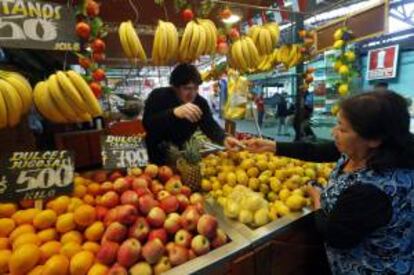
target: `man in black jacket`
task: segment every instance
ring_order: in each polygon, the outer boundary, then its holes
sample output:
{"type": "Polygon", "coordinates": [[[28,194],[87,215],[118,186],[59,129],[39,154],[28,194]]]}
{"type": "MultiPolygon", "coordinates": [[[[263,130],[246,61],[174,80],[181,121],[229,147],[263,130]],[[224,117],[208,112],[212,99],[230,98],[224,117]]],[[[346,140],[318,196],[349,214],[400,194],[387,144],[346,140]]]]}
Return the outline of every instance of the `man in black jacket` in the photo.
{"type": "Polygon", "coordinates": [[[159,88],[152,91],[149,96],[145,104],[143,123],[147,133],[146,140],[149,157],[152,163],[161,164],[165,163],[167,160],[166,144],[172,144],[181,147],[187,142],[199,127],[214,143],[223,144],[230,149],[238,144],[237,140],[226,135],[224,131],[213,118],[212,114],[207,101],[198,94],[198,89],[202,82],[201,77],[195,66],[188,64],[180,64],[172,72],[170,78],[170,87],[159,88]]]}

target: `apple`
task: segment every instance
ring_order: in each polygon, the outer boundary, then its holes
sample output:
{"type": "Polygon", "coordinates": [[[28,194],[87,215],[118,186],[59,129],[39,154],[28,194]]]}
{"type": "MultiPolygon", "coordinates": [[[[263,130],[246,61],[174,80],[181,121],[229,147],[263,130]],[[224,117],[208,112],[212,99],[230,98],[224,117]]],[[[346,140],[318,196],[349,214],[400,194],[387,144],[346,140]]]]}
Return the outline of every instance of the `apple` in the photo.
{"type": "Polygon", "coordinates": [[[200,214],[204,214],[205,212],[203,203],[197,203],[192,206],[196,209],[197,209],[197,210],[200,214]]]}
{"type": "Polygon", "coordinates": [[[96,260],[99,262],[108,266],[111,266],[116,260],[119,247],[119,243],[111,242],[108,241],[103,243],[102,244],[96,256],[96,260]]]}
{"type": "Polygon", "coordinates": [[[104,192],[113,191],[113,183],[108,181],[105,181],[105,182],[101,184],[101,190],[104,192]]]}
{"type": "Polygon", "coordinates": [[[193,193],[190,197],[190,203],[193,204],[201,203],[201,205],[204,201],[204,200],[203,196],[199,193],[193,193]]]}
{"type": "Polygon", "coordinates": [[[212,248],[214,249],[223,245],[227,243],[228,239],[228,238],[226,234],[222,229],[218,228],[216,233],[216,237],[212,240],[211,245],[212,248]]]}
{"type": "Polygon", "coordinates": [[[104,220],[107,215],[109,210],[105,207],[101,206],[97,206],[95,207],[96,215],[97,220],[102,221],[104,220]]]}
{"type": "Polygon", "coordinates": [[[159,169],[157,165],[152,164],[148,164],[150,165],[147,165],[144,171],[144,173],[148,175],[152,178],[156,178],[158,174],[159,169]]]}
{"type": "Polygon", "coordinates": [[[120,178],[124,175],[119,171],[114,171],[114,173],[113,171],[109,177],[109,181],[114,182],[119,178],[120,178]]]}
{"type": "Polygon", "coordinates": [[[130,267],[138,261],[140,257],[141,253],[141,245],[140,243],[137,239],[131,238],[123,242],[118,251],[117,256],[117,260],[118,264],[126,268],[130,267]]]}
{"type": "Polygon", "coordinates": [[[182,186],[181,190],[180,188],[180,193],[186,195],[184,196],[190,197],[190,196],[192,193],[191,189],[187,186],[182,186]]]}
{"type": "Polygon", "coordinates": [[[147,215],[150,211],[153,208],[158,206],[159,205],[158,201],[155,200],[152,195],[148,194],[145,194],[139,198],[139,209],[142,214],[147,215]]]}
{"type": "Polygon", "coordinates": [[[129,269],[129,274],[132,275],[152,275],[153,273],[152,268],[150,264],[146,262],[140,262],[136,264],[129,269]]]}
{"type": "Polygon", "coordinates": [[[188,207],[189,203],[190,203],[188,198],[183,194],[179,194],[176,196],[178,201],[179,201],[179,212],[182,212],[188,207]]]}
{"type": "Polygon", "coordinates": [[[190,248],[188,252],[189,256],[189,260],[191,260],[197,257],[197,256],[193,250],[191,249],[190,248]]]}
{"type": "Polygon", "coordinates": [[[174,266],[182,264],[189,260],[188,249],[182,246],[175,244],[168,252],[170,263],[174,266]]]}
{"type": "Polygon", "coordinates": [[[134,191],[130,190],[126,190],[121,196],[121,204],[128,205],[128,204],[134,206],[134,207],[138,207],[139,205],[139,198],[138,194],[134,191]]]}
{"type": "Polygon", "coordinates": [[[166,182],[174,175],[173,171],[170,167],[166,166],[161,166],[158,171],[158,177],[162,182],[166,182]]]}
{"type": "Polygon", "coordinates": [[[163,184],[162,184],[157,180],[153,180],[150,185],[150,189],[153,194],[157,194],[161,191],[165,189],[164,188],[163,184]]]}
{"type": "Polygon", "coordinates": [[[154,273],[155,275],[162,274],[162,273],[167,271],[171,269],[172,267],[168,257],[164,256],[157,262],[157,263],[154,267],[154,273]]]}
{"type": "Polygon", "coordinates": [[[175,234],[174,239],[175,243],[184,247],[189,248],[191,247],[192,236],[190,232],[184,229],[181,229],[175,234]]]}
{"type": "Polygon", "coordinates": [[[113,222],[115,223],[110,224],[105,231],[103,238],[106,241],[120,243],[126,239],[128,231],[127,227],[122,224],[118,222],[113,222]]]}
{"type": "Polygon", "coordinates": [[[152,195],[151,191],[146,187],[139,187],[135,189],[135,191],[138,195],[140,197],[146,194],[148,194],[152,195]]]}
{"type": "Polygon", "coordinates": [[[98,171],[93,174],[92,179],[93,181],[98,183],[102,183],[106,181],[107,181],[108,177],[108,173],[105,171],[98,171]]]}
{"type": "Polygon", "coordinates": [[[148,181],[146,177],[137,177],[139,178],[135,178],[132,183],[132,189],[136,190],[137,189],[143,187],[148,188],[149,186],[150,181],[148,181]]]}
{"type": "Polygon", "coordinates": [[[149,241],[153,240],[157,238],[160,239],[165,245],[167,242],[168,238],[166,230],[164,228],[161,228],[157,229],[150,231],[148,238],[148,242],[149,241]]]}
{"type": "Polygon", "coordinates": [[[143,246],[142,251],[142,255],[146,261],[150,264],[154,264],[160,260],[163,255],[165,251],[165,248],[162,242],[162,241],[157,238],[156,239],[149,241],[143,246]]]}
{"type": "Polygon", "coordinates": [[[175,243],[174,242],[171,242],[167,243],[165,247],[167,252],[168,254],[170,250],[174,247],[175,243]]]}
{"type": "Polygon", "coordinates": [[[140,176],[143,172],[141,168],[135,167],[136,168],[131,168],[128,172],[129,175],[136,177],[140,176]]]}
{"type": "Polygon", "coordinates": [[[159,207],[153,207],[148,214],[147,219],[149,223],[152,227],[158,228],[162,226],[164,224],[166,217],[164,210],[159,207]]]}
{"type": "Polygon", "coordinates": [[[128,181],[124,178],[118,178],[118,179],[114,181],[113,185],[114,191],[115,191],[119,194],[121,194],[126,191],[130,189],[129,181],[128,181]]]}
{"type": "Polygon", "coordinates": [[[171,193],[171,194],[176,195],[180,193],[182,188],[182,183],[179,177],[172,177],[166,182],[165,186],[165,190],[166,190],[171,193]]]}
{"type": "Polygon", "coordinates": [[[130,225],[134,223],[137,218],[138,214],[138,211],[134,206],[130,205],[117,206],[118,218],[117,220],[121,223],[126,225],[130,225]]]}
{"type": "Polygon", "coordinates": [[[191,247],[197,256],[203,255],[209,252],[210,250],[210,243],[208,239],[204,236],[202,235],[198,235],[194,237],[191,242],[191,247]]]}
{"type": "Polygon", "coordinates": [[[138,239],[140,242],[144,242],[147,238],[148,235],[150,231],[150,227],[148,223],[144,217],[139,217],[135,222],[131,228],[130,226],[129,233],[129,237],[138,239]]]}
{"type": "Polygon", "coordinates": [[[116,264],[108,271],[109,272],[105,275],[128,275],[128,272],[123,266],[116,264]]]}
{"type": "Polygon", "coordinates": [[[214,216],[207,214],[203,214],[200,218],[197,224],[197,232],[202,235],[210,239],[214,238],[216,235],[218,224],[217,220],[214,216]]]}
{"type": "Polygon", "coordinates": [[[103,206],[108,208],[112,208],[118,205],[119,205],[119,195],[115,192],[113,191],[109,191],[102,195],[102,196],[100,200],[101,206],[103,206]]]}
{"type": "Polygon", "coordinates": [[[182,218],[181,223],[182,221],[182,226],[183,228],[188,230],[189,231],[195,230],[197,226],[198,221],[200,217],[200,215],[197,209],[193,206],[188,206],[181,216],[182,218]]]}
{"type": "Polygon", "coordinates": [[[160,202],[160,206],[166,213],[170,213],[175,212],[177,211],[180,205],[178,200],[176,196],[170,196],[163,198],[160,202]]]}
{"type": "Polygon", "coordinates": [[[164,227],[168,234],[175,234],[180,228],[181,230],[181,217],[179,214],[175,213],[170,213],[167,217],[164,223],[164,227]]]}
{"type": "Polygon", "coordinates": [[[114,208],[109,210],[104,218],[104,222],[105,226],[109,226],[111,224],[115,222],[117,222],[118,218],[118,209],[116,208],[114,208]]]}
{"type": "Polygon", "coordinates": [[[156,196],[158,201],[160,201],[169,196],[171,196],[171,195],[168,191],[164,190],[161,190],[158,194],[157,192],[157,196],[156,196]]]}

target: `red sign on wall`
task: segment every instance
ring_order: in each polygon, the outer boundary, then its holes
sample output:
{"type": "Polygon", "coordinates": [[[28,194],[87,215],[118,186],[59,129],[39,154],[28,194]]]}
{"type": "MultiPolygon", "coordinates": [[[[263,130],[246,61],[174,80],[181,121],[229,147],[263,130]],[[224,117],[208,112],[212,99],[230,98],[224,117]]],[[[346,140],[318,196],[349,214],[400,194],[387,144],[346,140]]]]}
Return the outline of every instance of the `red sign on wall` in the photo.
{"type": "Polygon", "coordinates": [[[399,45],[394,45],[387,47],[373,50],[369,51],[368,57],[367,80],[387,79],[396,77],[397,73],[398,57],[399,49],[399,45]]]}

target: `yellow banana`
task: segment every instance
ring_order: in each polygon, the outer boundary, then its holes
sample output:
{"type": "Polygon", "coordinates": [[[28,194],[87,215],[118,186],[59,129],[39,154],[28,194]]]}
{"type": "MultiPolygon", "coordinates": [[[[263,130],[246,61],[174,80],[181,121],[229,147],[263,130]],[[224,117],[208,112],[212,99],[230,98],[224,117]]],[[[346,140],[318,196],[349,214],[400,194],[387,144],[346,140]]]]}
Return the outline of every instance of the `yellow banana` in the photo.
{"type": "Polygon", "coordinates": [[[76,88],[69,79],[64,72],[60,71],[59,70],[56,74],[59,83],[62,88],[62,90],[67,98],[69,102],[70,102],[74,105],[72,105],[75,110],[79,110],[81,113],[89,111],[86,105],[86,104],[80,95],[76,88]]]}
{"type": "Polygon", "coordinates": [[[197,24],[197,27],[199,31],[200,35],[198,46],[196,52],[195,60],[196,59],[197,59],[205,53],[208,45],[207,42],[207,35],[206,30],[201,24],[197,24]]]}
{"type": "Polygon", "coordinates": [[[256,25],[252,26],[248,31],[248,36],[252,38],[255,44],[258,46],[259,41],[258,37],[259,39],[260,29],[262,28],[256,25]]]}
{"type": "Polygon", "coordinates": [[[13,127],[17,125],[20,121],[23,107],[23,104],[18,93],[14,87],[6,81],[2,79],[0,79],[0,91],[2,94],[6,104],[7,112],[8,116],[7,117],[8,126],[13,127]]]}
{"type": "Polygon", "coordinates": [[[66,121],[71,122],[75,122],[79,120],[76,113],[74,108],[72,108],[71,103],[69,103],[63,92],[63,89],[60,87],[56,74],[51,74],[46,82],[48,86],[47,89],[49,92],[51,97],[55,103],[57,107],[57,108],[64,117],[66,121]]]}
{"type": "Polygon", "coordinates": [[[159,48],[159,56],[161,60],[161,61],[164,65],[166,62],[166,58],[168,54],[168,31],[163,21],[160,20],[160,26],[159,24],[160,29],[160,33],[159,35],[161,36],[159,48]]]}
{"type": "Polygon", "coordinates": [[[242,43],[240,38],[239,40],[235,42],[234,47],[235,58],[239,64],[240,66],[241,71],[248,71],[249,67],[243,55],[242,48],[241,49],[242,43]]]}
{"type": "Polygon", "coordinates": [[[159,20],[159,22],[156,31],[155,30],[153,49],[152,54],[152,58],[155,65],[164,65],[165,63],[165,56],[167,52],[166,48],[167,46],[167,34],[165,31],[164,25],[162,20],[159,20]]]}
{"type": "Polygon", "coordinates": [[[19,96],[20,96],[23,106],[22,114],[24,114],[28,112],[29,111],[32,104],[32,88],[28,80],[18,73],[10,72],[0,72],[0,77],[7,81],[10,84],[17,90],[19,96]]]}
{"type": "Polygon", "coordinates": [[[134,54],[133,54],[128,42],[127,35],[127,24],[126,22],[122,22],[119,27],[118,30],[118,32],[121,44],[123,51],[127,57],[127,58],[131,59],[134,58],[134,54]]]}
{"type": "Polygon", "coordinates": [[[277,23],[273,22],[271,23],[267,23],[265,26],[271,34],[272,40],[272,44],[274,47],[278,44],[280,36],[280,32],[279,25],[277,23]]]}
{"type": "Polygon", "coordinates": [[[1,91],[0,92],[0,129],[7,127],[8,117],[7,110],[7,106],[4,98],[1,91]]]}
{"type": "Polygon", "coordinates": [[[262,28],[261,36],[262,35],[266,36],[265,37],[265,53],[266,55],[270,54],[273,50],[273,46],[272,39],[270,31],[266,28],[262,28]]]}
{"type": "Polygon", "coordinates": [[[177,30],[173,23],[169,22],[167,22],[165,23],[169,37],[168,42],[168,58],[167,62],[169,62],[173,61],[177,58],[177,54],[179,43],[178,31],[177,30]]]}
{"type": "Polygon", "coordinates": [[[250,70],[252,70],[256,69],[257,65],[250,52],[248,42],[247,44],[246,37],[245,39],[244,37],[240,39],[242,54],[247,65],[250,70]]]}
{"type": "Polygon", "coordinates": [[[253,41],[250,37],[245,37],[247,45],[248,45],[250,54],[252,57],[254,61],[254,64],[258,65],[261,59],[257,48],[253,41]]]}
{"type": "Polygon", "coordinates": [[[134,57],[144,62],[145,62],[147,58],[144,50],[140,40],[131,21],[127,21],[126,24],[127,36],[127,40],[132,53],[134,57]]]}
{"type": "Polygon", "coordinates": [[[201,37],[200,30],[198,24],[193,21],[190,22],[190,23],[193,30],[192,33],[192,35],[189,47],[189,53],[190,61],[194,61],[197,57],[197,51],[200,41],[200,35],[201,37]]]}
{"type": "Polygon", "coordinates": [[[42,116],[53,122],[58,123],[67,123],[68,121],[59,110],[57,106],[50,93],[48,85],[45,81],[41,81],[35,86],[33,94],[34,103],[37,109],[42,116]]]}
{"type": "Polygon", "coordinates": [[[180,44],[179,51],[179,55],[180,59],[182,62],[186,62],[190,61],[190,56],[189,58],[190,53],[189,52],[191,40],[193,34],[193,28],[192,21],[190,21],[186,26],[180,44]]]}
{"type": "Polygon", "coordinates": [[[74,71],[71,70],[66,72],[67,75],[81,95],[83,99],[86,103],[88,108],[88,113],[95,117],[102,115],[102,109],[97,99],[93,93],[91,89],[87,83],[79,74],[74,71]]]}
{"type": "Polygon", "coordinates": [[[217,37],[218,33],[217,29],[214,23],[214,22],[209,19],[200,19],[201,23],[209,29],[209,33],[210,37],[208,50],[207,50],[206,54],[214,54],[216,50],[217,41],[217,37]]]}
{"type": "Polygon", "coordinates": [[[211,30],[209,25],[205,22],[201,20],[199,20],[200,25],[203,29],[205,33],[206,39],[206,44],[203,52],[202,53],[203,55],[212,53],[211,52],[211,44],[213,40],[213,34],[211,30]]]}

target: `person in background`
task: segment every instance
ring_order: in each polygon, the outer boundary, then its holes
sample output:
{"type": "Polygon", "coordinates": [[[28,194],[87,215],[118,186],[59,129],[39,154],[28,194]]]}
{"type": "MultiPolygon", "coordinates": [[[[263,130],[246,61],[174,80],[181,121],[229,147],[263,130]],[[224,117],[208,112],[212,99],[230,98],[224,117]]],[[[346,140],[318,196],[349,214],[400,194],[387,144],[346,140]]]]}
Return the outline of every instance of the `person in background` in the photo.
{"type": "Polygon", "coordinates": [[[263,124],[265,113],[264,100],[263,95],[261,92],[257,95],[256,95],[255,99],[256,109],[257,107],[258,121],[259,126],[261,129],[263,124]]]}
{"type": "Polygon", "coordinates": [[[286,99],[287,95],[286,93],[282,93],[276,106],[277,110],[276,109],[276,114],[277,122],[278,126],[277,135],[288,135],[286,123],[286,118],[289,114],[288,109],[288,104],[286,99]]]}
{"type": "Polygon", "coordinates": [[[143,118],[143,124],[146,131],[146,142],[149,158],[152,163],[159,164],[165,164],[167,161],[167,145],[171,144],[181,148],[192,136],[199,127],[205,135],[218,144],[224,144],[227,148],[232,149],[229,142],[236,147],[240,143],[234,138],[226,135],[224,131],[213,118],[211,111],[206,100],[198,94],[198,89],[202,82],[200,74],[195,66],[183,63],[175,67],[170,76],[170,87],[159,88],[152,91],[149,95],[145,103],[143,118]]]}
{"type": "Polygon", "coordinates": [[[377,91],[387,91],[389,86],[387,82],[378,82],[374,84],[374,90],[377,91]]]}
{"type": "Polygon", "coordinates": [[[303,115],[303,119],[301,127],[302,135],[302,137],[306,139],[315,140],[316,136],[311,127],[311,119],[313,114],[314,106],[313,94],[308,91],[306,91],[304,95],[303,115]]]}
{"type": "Polygon", "coordinates": [[[315,144],[303,142],[293,143],[277,143],[270,141],[256,139],[245,142],[248,150],[254,152],[272,151],[279,155],[302,159],[308,161],[331,162],[339,158],[326,188],[321,192],[315,188],[310,188],[309,193],[314,202],[316,226],[324,236],[327,254],[333,274],[347,274],[351,275],[364,274],[414,274],[414,137],[409,131],[410,119],[405,99],[393,91],[374,91],[367,93],[363,93],[345,100],[340,105],[337,124],[332,133],[335,142],[322,144],[315,144]]]}

